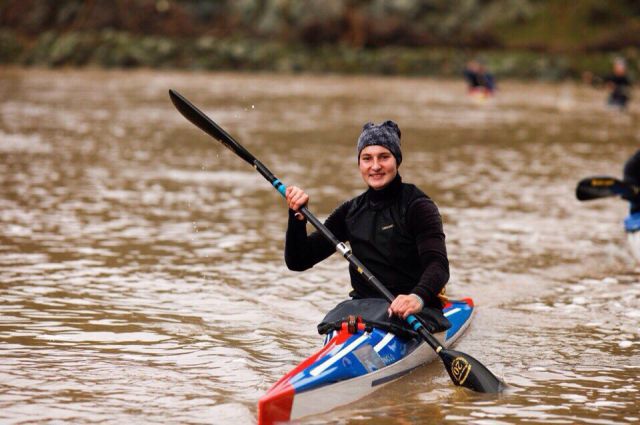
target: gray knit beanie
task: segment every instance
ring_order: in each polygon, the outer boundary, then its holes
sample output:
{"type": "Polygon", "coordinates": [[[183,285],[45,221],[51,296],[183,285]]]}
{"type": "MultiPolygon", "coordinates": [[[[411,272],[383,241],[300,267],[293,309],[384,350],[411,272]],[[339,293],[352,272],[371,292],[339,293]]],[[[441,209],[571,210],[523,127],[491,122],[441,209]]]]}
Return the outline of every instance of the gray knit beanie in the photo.
{"type": "Polygon", "coordinates": [[[393,154],[396,159],[398,167],[402,163],[401,142],[401,132],[397,124],[390,120],[388,120],[378,126],[370,122],[365,124],[357,142],[358,162],[359,162],[360,153],[365,147],[373,145],[379,145],[385,147],[393,154]]]}

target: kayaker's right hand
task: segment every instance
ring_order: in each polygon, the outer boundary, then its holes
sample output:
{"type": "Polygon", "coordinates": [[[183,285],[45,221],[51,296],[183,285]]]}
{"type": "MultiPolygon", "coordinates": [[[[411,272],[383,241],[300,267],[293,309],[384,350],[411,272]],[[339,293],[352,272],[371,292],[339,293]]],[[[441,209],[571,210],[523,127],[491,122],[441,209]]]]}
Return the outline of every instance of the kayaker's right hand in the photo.
{"type": "Polygon", "coordinates": [[[307,205],[309,200],[309,196],[300,188],[296,186],[290,186],[286,188],[285,195],[287,203],[290,209],[296,212],[295,216],[299,220],[304,220],[304,216],[298,212],[300,208],[307,205]]]}
{"type": "Polygon", "coordinates": [[[393,301],[390,305],[388,310],[389,318],[393,315],[406,319],[409,315],[417,313],[421,311],[424,306],[424,301],[420,297],[415,294],[410,294],[408,295],[398,295],[393,301]]]}

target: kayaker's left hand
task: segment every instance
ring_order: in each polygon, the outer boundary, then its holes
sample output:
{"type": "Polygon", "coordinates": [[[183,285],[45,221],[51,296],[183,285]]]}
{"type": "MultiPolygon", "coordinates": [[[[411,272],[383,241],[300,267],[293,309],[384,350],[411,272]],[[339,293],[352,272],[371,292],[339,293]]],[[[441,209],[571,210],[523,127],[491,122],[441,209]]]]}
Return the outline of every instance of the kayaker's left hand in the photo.
{"type": "Polygon", "coordinates": [[[390,305],[388,310],[389,316],[394,315],[406,319],[409,315],[417,313],[422,310],[423,304],[417,296],[413,295],[398,295],[390,305]]]}

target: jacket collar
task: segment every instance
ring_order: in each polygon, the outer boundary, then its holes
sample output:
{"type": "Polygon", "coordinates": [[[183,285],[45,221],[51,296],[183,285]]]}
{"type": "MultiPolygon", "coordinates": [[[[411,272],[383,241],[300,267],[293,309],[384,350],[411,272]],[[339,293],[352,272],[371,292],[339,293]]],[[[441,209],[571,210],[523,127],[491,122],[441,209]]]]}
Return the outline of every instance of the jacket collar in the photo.
{"type": "Polygon", "coordinates": [[[366,195],[372,208],[381,207],[385,203],[395,198],[400,191],[402,186],[402,180],[399,172],[394,179],[385,187],[383,189],[377,190],[370,188],[367,190],[366,195]]]}

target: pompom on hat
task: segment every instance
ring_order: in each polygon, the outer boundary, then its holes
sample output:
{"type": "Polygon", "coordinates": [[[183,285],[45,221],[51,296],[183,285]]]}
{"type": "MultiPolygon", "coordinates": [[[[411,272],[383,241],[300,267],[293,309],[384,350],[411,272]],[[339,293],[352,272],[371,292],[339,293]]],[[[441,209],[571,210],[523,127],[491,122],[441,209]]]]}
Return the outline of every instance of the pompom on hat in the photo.
{"type": "Polygon", "coordinates": [[[397,124],[390,120],[388,120],[379,125],[369,122],[365,124],[357,142],[358,162],[359,162],[360,153],[367,146],[377,145],[385,147],[393,154],[396,159],[398,167],[402,163],[401,142],[401,132],[397,124]]]}

